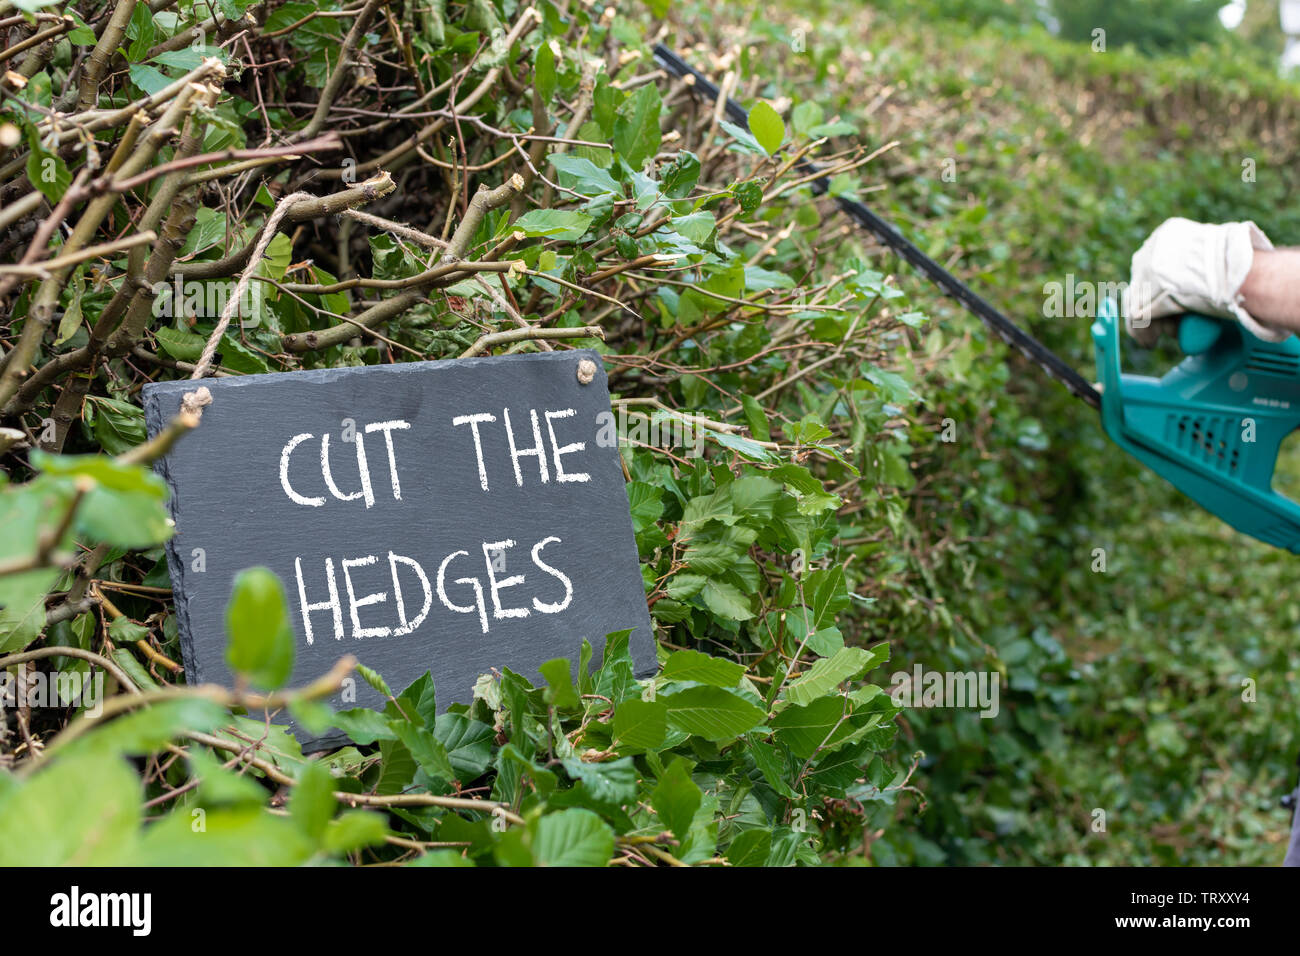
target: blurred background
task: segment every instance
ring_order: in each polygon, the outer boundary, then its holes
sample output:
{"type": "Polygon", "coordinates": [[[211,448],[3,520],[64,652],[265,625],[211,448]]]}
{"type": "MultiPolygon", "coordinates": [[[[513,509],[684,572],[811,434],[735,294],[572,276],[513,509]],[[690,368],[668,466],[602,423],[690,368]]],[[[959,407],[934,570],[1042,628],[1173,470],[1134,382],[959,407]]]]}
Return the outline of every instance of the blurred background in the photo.
{"type": "MultiPolygon", "coordinates": [[[[915,534],[910,553],[896,556],[864,627],[865,640],[891,639],[891,669],[996,670],[1004,675],[1001,714],[990,721],[969,710],[915,710],[904,716],[898,756],[924,752],[914,782],[922,792],[875,810],[870,857],[878,863],[1279,864],[1291,819],[1278,800],[1296,785],[1296,559],[1232,532],[1109,445],[1091,412],[989,339],[984,329],[860,235],[845,238],[863,243],[932,321],[914,357],[934,428],[947,417],[960,424],[960,440],[945,444],[914,428],[906,446],[917,481],[904,495],[915,534]]],[[[761,96],[816,103],[819,117],[849,124],[871,149],[899,141],[864,171],[861,197],[980,292],[1091,376],[1090,305],[1055,314],[1045,305],[1047,284],[1124,282],[1132,252],[1160,221],[1175,215],[1208,221],[1253,219],[1279,244],[1300,244],[1299,0],[878,0],[673,8],[672,17],[703,59],[730,50],[761,96]]],[[[1124,359],[1134,370],[1157,374],[1178,358],[1169,350],[1130,350],[1124,359]]]]}

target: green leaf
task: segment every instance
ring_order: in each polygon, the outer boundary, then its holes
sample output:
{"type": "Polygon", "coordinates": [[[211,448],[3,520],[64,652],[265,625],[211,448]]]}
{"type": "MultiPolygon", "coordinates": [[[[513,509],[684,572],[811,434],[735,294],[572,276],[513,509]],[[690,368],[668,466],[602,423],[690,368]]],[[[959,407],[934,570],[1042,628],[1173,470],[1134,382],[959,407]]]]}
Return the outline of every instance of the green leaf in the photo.
{"type": "Polygon", "coordinates": [[[142,789],[138,777],[120,757],[91,751],[64,759],[53,759],[26,781],[1,791],[0,804],[0,866],[90,866],[122,863],[135,840],[140,822],[142,789]]]}
{"type": "Polygon", "coordinates": [[[78,530],[98,541],[127,548],[138,549],[162,543],[172,536],[173,528],[162,500],[151,492],[120,491],[98,487],[86,494],[76,514],[75,523],[78,530]]]}
{"type": "Polygon", "coordinates": [[[810,572],[804,577],[804,594],[810,599],[809,604],[812,615],[811,623],[814,629],[819,629],[833,624],[836,615],[850,604],[842,567],[837,566],[832,568],[810,572]]]}
{"type": "Polygon", "coordinates": [[[700,593],[701,598],[708,609],[719,616],[738,621],[749,620],[755,616],[751,606],[750,598],[733,585],[727,582],[714,579],[707,582],[700,593]]]}
{"type": "Polygon", "coordinates": [[[748,125],[756,140],[766,153],[773,155],[779,150],[785,138],[786,132],[785,125],[780,116],[770,104],[760,100],[749,112],[748,125]]]}
{"type": "Polygon", "coordinates": [[[688,572],[677,572],[666,584],[666,593],[672,598],[678,600],[685,600],[699,593],[708,582],[708,576],[701,574],[695,574],[688,572]]]}
{"type": "Polygon", "coordinates": [[[752,735],[748,749],[765,781],[778,793],[788,799],[796,799],[797,795],[788,782],[791,772],[787,765],[785,750],[759,741],[756,735],[752,735]]]}
{"type": "Polygon", "coordinates": [[[765,865],[771,850],[772,834],[769,830],[756,828],[743,831],[734,838],[727,851],[726,857],[733,867],[760,867],[765,865]]]}
{"type": "Polygon", "coordinates": [[[639,170],[646,161],[658,152],[661,144],[660,117],[662,104],[659,91],[655,83],[647,83],[638,87],[617,109],[613,132],[613,146],[633,170],[639,170]]]}
{"type": "Polygon", "coordinates": [[[71,185],[72,175],[63,159],[58,154],[50,152],[41,147],[34,135],[30,138],[33,145],[28,158],[26,170],[29,180],[34,187],[44,195],[51,205],[57,204],[71,185]]]}
{"type": "Polygon", "coordinates": [[[382,813],[368,810],[349,810],[330,821],[323,835],[323,846],[326,851],[332,853],[349,853],[367,846],[376,846],[385,842],[388,831],[386,820],[382,813]]]}
{"type": "Polygon", "coordinates": [[[609,194],[622,195],[622,187],[609,173],[586,158],[567,153],[551,154],[549,161],[560,173],[559,180],[561,185],[567,188],[572,188],[586,196],[592,197],[609,194]]]}
{"type": "Polygon", "coordinates": [[[765,714],[758,706],[722,688],[709,686],[690,687],[670,695],[662,695],[659,699],[667,705],[669,725],[676,729],[712,740],[721,740],[738,737],[763,721],[765,714]]]}
{"type": "Polygon", "coordinates": [[[633,801],[636,795],[638,775],[631,756],[599,762],[586,762],[571,758],[563,761],[563,765],[570,778],[582,781],[589,792],[599,801],[623,804],[633,801]]]}
{"type": "Polygon", "coordinates": [[[390,725],[399,740],[404,744],[423,771],[431,777],[449,783],[458,779],[445,748],[432,731],[414,725],[406,721],[398,719],[390,721],[390,725]]]}
{"type": "Polygon", "coordinates": [[[154,334],[161,349],[174,358],[182,361],[193,362],[197,360],[201,354],[206,342],[204,337],[196,334],[167,327],[155,329],[154,334]]]}
{"type": "Polygon", "coordinates": [[[434,725],[437,715],[435,689],[430,672],[426,671],[400,694],[396,700],[397,707],[413,721],[428,726],[434,725]]]}
{"type": "Polygon", "coordinates": [[[742,397],[742,408],[748,426],[753,437],[759,441],[767,442],[771,440],[770,425],[766,413],[755,399],[747,394],[742,397]]]}
{"type": "Polygon", "coordinates": [[[123,401],[91,395],[88,410],[93,406],[93,434],[105,453],[112,455],[123,454],[144,441],[148,437],[142,409],[123,401]]]}
{"type": "Polygon", "coordinates": [[[662,499],[663,489],[644,482],[635,481],[627,484],[626,489],[635,532],[639,533],[651,525],[662,515],[664,508],[662,499]]]}
{"type": "Polygon", "coordinates": [[[543,816],[537,822],[531,840],[532,854],[537,865],[561,867],[602,867],[607,865],[613,854],[615,833],[593,812],[583,808],[571,808],[543,816]]]}
{"type": "MultiPolygon", "coordinates": [[[[35,556],[41,533],[54,530],[52,526],[66,511],[72,501],[69,484],[42,477],[21,486],[0,486],[0,548],[0,558],[14,561],[29,560],[35,556]]],[[[45,595],[61,575],[57,568],[39,568],[31,571],[0,575],[0,653],[20,649],[35,640],[46,627],[45,595]]]]}
{"type": "Polygon", "coordinates": [[[543,103],[549,102],[555,90],[557,80],[555,65],[555,55],[549,43],[543,42],[538,46],[534,59],[534,83],[543,103]]]}
{"type": "Polygon", "coordinates": [[[192,697],[173,700],[166,700],[116,718],[69,744],[63,752],[65,758],[76,753],[89,752],[122,755],[147,755],[160,749],[172,740],[188,731],[207,733],[224,724],[228,717],[226,710],[215,702],[206,698],[192,697]]]}
{"type": "Polygon", "coordinates": [[[693,191],[700,176],[701,166],[699,158],[692,152],[683,150],[678,153],[670,164],[662,170],[661,178],[665,195],[671,199],[683,199],[693,191]]]}
{"type": "Polygon", "coordinates": [[[379,741],[397,741],[397,735],[385,715],[367,708],[355,708],[338,712],[333,715],[333,725],[343,732],[357,744],[366,745],[379,741]]]}
{"type": "Polygon", "coordinates": [[[538,672],[548,681],[547,699],[555,707],[562,710],[575,709],[582,705],[572,682],[571,667],[569,660],[562,658],[556,658],[539,665],[538,672]]]}
{"type": "Polygon", "coordinates": [[[867,765],[878,748],[871,739],[865,739],[860,741],[843,746],[819,760],[815,767],[805,779],[809,783],[817,788],[835,793],[841,793],[865,774],[867,765]]]}
{"type": "Polygon", "coordinates": [[[246,676],[254,685],[269,689],[279,688],[287,681],[292,671],[295,650],[293,632],[289,623],[283,587],[278,577],[266,567],[245,569],[236,575],[226,617],[228,634],[227,661],[233,670],[246,676]]]}
{"type": "Polygon", "coordinates": [[[792,125],[796,131],[806,135],[811,128],[821,123],[824,117],[823,108],[815,101],[805,101],[795,105],[791,112],[792,125]]]}
{"type": "Polygon", "coordinates": [[[149,829],[128,861],[128,865],[149,867],[166,866],[211,867],[246,866],[297,866],[307,861],[315,851],[315,846],[292,819],[272,815],[259,807],[240,807],[209,810],[197,807],[202,816],[197,818],[187,806],[174,811],[149,829]]]}
{"type": "Polygon", "coordinates": [[[657,748],[663,743],[667,730],[668,706],[660,701],[645,701],[635,697],[621,702],[616,708],[613,719],[613,745],[619,749],[652,750],[657,748]]]}
{"type": "Polygon", "coordinates": [[[63,344],[73,337],[81,327],[83,319],[82,302],[85,282],[80,272],[74,272],[70,282],[72,297],[65,312],[59,321],[58,330],[54,343],[57,346],[63,344]]]}
{"type": "Polygon", "coordinates": [[[334,788],[333,777],[325,764],[319,761],[312,761],[305,764],[292,791],[289,803],[290,816],[302,832],[312,841],[319,841],[337,809],[337,802],[333,796],[334,788]]]}
{"type": "Polygon", "coordinates": [[[683,759],[676,759],[661,776],[651,795],[651,803],[663,826],[680,841],[686,838],[703,797],[702,791],[691,778],[687,762],[683,759]]]}
{"type": "Polygon", "coordinates": [[[845,647],[831,657],[818,659],[807,672],[797,679],[786,684],[782,690],[782,697],[795,704],[804,705],[833,692],[838,685],[857,676],[865,670],[873,656],[869,651],[856,647],[845,647]]]}
{"type": "Polygon", "coordinates": [[[808,759],[820,748],[831,747],[851,734],[854,728],[847,718],[848,704],[844,699],[836,696],[819,697],[810,704],[787,707],[771,720],[770,725],[776,733],[775,738],[799,759],[808,759]]]}
{"type": "Polygon", "coordinates": [[[690,681],[722,687],[735,687],[745,672],[745,668],[740,664],[688,649],[675,652],[668,657],[660,674],[662,680],[690,681]]]}
{"type": "Polygon", "coordinates": [[[513,229],[524,232],[529,237],[553,238],[568,241],[576,241],[583,236],[592,220],[590,216],[569,210],[533,209],[521,216],[513,225],[513,229]]]}
{"type": "Polygon", "coordinates": [[[492,728],[486,724],[455,713],[445,713],[436,718],[434,733],[445,749],[448,758],[459,779],[463,781],[474,780],[486,771],[491,762],[492,746],[495,734],[492,728]]]}
{"type": "Polygon", "coordinates": [[[720,122],[720,127],[735,139],[740,152],[753,153],[761,156],[764,152],[750,132],[726,120],[720,122]]]}
{"type": "Polygon", "coordinates": [[[207,749],[193,745],[188,751],[188,761],[193,779],[198,779],[198,798],[200,806],[211,807],[230,805],[260,805],[267,799],[268,791],[258,784],[253,777],[227,769],[207,749]]]}

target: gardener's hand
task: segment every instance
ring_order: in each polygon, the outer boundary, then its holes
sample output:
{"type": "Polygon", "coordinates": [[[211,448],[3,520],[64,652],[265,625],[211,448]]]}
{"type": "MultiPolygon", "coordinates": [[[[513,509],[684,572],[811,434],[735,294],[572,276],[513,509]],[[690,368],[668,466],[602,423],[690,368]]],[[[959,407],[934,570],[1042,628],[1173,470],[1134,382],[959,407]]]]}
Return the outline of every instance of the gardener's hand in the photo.
{"type": "Polygon", "coordinates": [[[1129,333],[1144,347],[1152,347],[1162,332],[1176,333],[1176,323],[1171,317],[1188,311],[1237,320],[1252,334],[1267,341],[1280,342],[1291,333],[1287,330],[1276,330],[1260,324],[1242,305],[1241,287],[1252,267],[1255,250],[1272,250],[1272,243],[1252,221],[1206,225],[1182,218],[1170,218],[1160,225],[1132,257],[1131,283],[1124,293],[1122,306],[1129,333]]]}

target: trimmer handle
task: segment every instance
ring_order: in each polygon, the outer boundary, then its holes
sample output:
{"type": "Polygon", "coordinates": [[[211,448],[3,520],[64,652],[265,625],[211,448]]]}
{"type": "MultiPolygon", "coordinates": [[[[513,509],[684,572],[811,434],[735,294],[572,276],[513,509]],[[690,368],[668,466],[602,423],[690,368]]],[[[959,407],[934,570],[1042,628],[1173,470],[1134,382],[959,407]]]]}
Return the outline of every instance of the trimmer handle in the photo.
{"type": "Polygon", "coordinates": [[[1187,313],[1180,317],[1178,327],[1178,340],[1181,351],[1187,355],[1200,355],[1210,350],[1219,340],[1225,329],[1226,320],[1193,313],[1187,313]]]}
{"type": "Polygon", "coordinates": [[[1300,425],[1300,342],[1293,336],[1280,343],[1263,342],[1235,322],[1191,314],[1180,318],[1178,340],[1186,357],[1160,379],[1122,373],[1118,311],[1113,301],[1105,302],[1092,329],[1101,384],[1103,427],[1113,440],[1212,513],[1239,530],[1274,545],[1300,554],[1300,506],[1272,489],[1272,481],[1281,442],[1300,425]]]}

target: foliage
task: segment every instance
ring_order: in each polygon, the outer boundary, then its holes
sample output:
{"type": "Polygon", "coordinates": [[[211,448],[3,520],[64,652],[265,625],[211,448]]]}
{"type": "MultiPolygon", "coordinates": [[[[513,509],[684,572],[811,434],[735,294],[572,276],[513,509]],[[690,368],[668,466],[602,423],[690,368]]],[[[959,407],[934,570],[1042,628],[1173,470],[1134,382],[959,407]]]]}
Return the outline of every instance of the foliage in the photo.
{"type": "MultiPolygon", "coordinates": [[[[24,521],[6,541],[4,649],[27,652],[0,660],[25,680],[71,667],[109,677],[103,715],[73,707],[17,710],[7,731],[3,818],[41,838],[71,815],[79,823],[43,850],[42,862],[294,863],[325,858],[499,864],[815,863],[860,841],[865,806],[890,807],[905,788],[911,759],[889,760],[898,706],[869,676],[889,655],[865,630],[850,641],[840,624],[870,613],[872,581],[891,556],[843,552],[839,537],[891,533],[910,477],[902,406],[915,399],[898,363],[920,318],[865,260],[826,255],[809,186],[793,165],[834,128],[755,100],[748,128],[714,121],[712,107],[646,69],[645,20],[618,18],[612,8],[477,2],[388,14],[295,3],[161,9],[125,2],[79,12],[86,24],[22,59],[28,82],[5,101],[4,120],[18,130],[2,187],[17,228],[4,247],[45,267],[3,279],[11,316],[0,401],[22,438],[7,445],[3,507],[24,521]],[[197,405],[147,439],[136,395],[150,378],[396,362],[542,347],[534,328],[605,352],[624,430],[627,486],[663,668],[655,679],[634,681],[625,640],[612,636],[601,661],[551,661],[537,686],[507,670],[480,678],[473,706],[438,710],[431,676],[396,694],[360,655],[307,687],[282,690],[293,656],[281,585],[266,569],[248,569],[231,581],[229,662],[241,677],[235,689],[181,688],[177,631],[161,547],[169,534],[159,482],[145,468],[176,441],[203,441],[197,405]],[[340,727],[354,745],[312,758],[263,714],[288,710],[307,728],[340,727]],[[351,669],[390,699],[387,710],[332,713],[321,702],[351,669]],[[74,793],[102,783],[110,822],[86,820],[74,793]],[[254,22],[246,47],[221,44],[254,22]],[[273,799],[279,786],[290,788],[287,817],[273,799]],[[83,783],[54,800],[71,772],[83,783]],[[36,230],[63,217],[71,230],[36,230]],[[141,806],[168,808],[148,823],[141,806]]],[[[857,190],[861,149],[832,156],[837,191],[857,190]]]]}
{"type": "Polygon", "coordinates": [[[1104,30],[1108,43],[1131,44],[1144,54],[1165,51],[1182,52],[1199,43],[1208,43],[1222,36],[1223,30],[1218,18],[1218,11],[1222,5],[1215,0],[1129,0],[1121,10],[1103,0],[1054,0],[1052,11],[1060,26],[1060,35],[1069,40],[1092,41],[1096,29],[1104,30]]]}
{"type": "MultiPolygon", "coordinates": [[[[387,7],[236,1],[216,10],[183,1],[150,13],[144,4],[77,5],[73,30],[20,56],[1,109],[0,250],[38,264],[105,242],[92,259],[0,278],[8,320],[0,382],[4,484],[0,491],[0,663],[13,674],[104,673],[109,694],[100,717],[73,708],[7,712],[0,758],[0,823],[27,838],[0,842],[26,862],[412,862],[424,865],[1276,862],[1295,734],[1285,702],[1295,608],[1285,603],[1287,558],[1229,532],[1107,446],[1093,419],[836,216],[831,196],[861,195],[1083,370],[1091,363],[1085,319],[1044,315],[1046,281],[1124,279],[1130,250],[1166,215],[1255,219],[1278,239],[1300,235],[1300,212],[1288,201],[1299,120],[1296,89],[1226,47],[1152,59],[1114,44],[1100,56],[995,2],[966,2],[975,23],[907,18],[934,3],[827,4],[820,11],[656,4],[634,10],[509,0],[387,7]],[[162,545],[169,534],[160,484],[144,468],[174,441],[203,441],[188,419],[147,442],[136,394],[146,379],[189,376],[207,341],[218,344],[216,375],[383,363],[543,347],[535,338],[495,346],[488,335],[530,324],[603,352],[626,433],[627,490],[663,667],[639,682],[616,635],[603,656],[480,677],[473,705],[438,710],[431,676],[395,693],[362,659],[292,691],[279,582],[254,568],[232,583],[230,660],[243,677],[234,689],[184,688],[162,545]],[[991,672],[1004,678],[1000,712],[897,707],[886,692],[890,668],[991,672]],[[666,24],[669,38],[752,111],[743,128],[653,70],[644,36],[666,24]],[[352,746],[307,757],[264,711],[346,731],[352,746]],[[354,670],[390,700],[385,710],[332,713],[319,701],[354,670]],[[261,293],[255,320],[219,325],[225,294],[245,272],[261,293]],[[282,198],[303,189],[320,200],[289,207],[259,262],[248,257],[282,198]],[[815,196],[795,157],[830,166],[830,196],[815,196]],[[88,140],[66,117],[99,124],[88,140]]],[[[1129,354],[1141,370],[1170,358],[1129,354]]]]}
{"type": "MultiPolygon", "coordinates": [[[[910,710],[901,737],[928,755],[915,779],[930,801],[918,829],[887,827],[871,853],[880,862],[1194,863],[1228,861],[1277,865],[1289,822],[1276,799],[1292,787],[1297,740],[1288,707],[1297,611],[1283,594],[1293,558],[1233,533],[1108,446],[1090,413],[1008,353],[969,317],[934,299],[919,281],[900,271],[900,285],[933,314],[918,384],[931,437],[911,453],[922,494],[913,500],[915,560],[931,585],[925,596],[944,616],[906,602],[876,606],[892,622],[893,667],[1003,672],[1002,714],[989,721],[962,710],[910,710]],[[941,441],[943,419],[953,420],[957,441],[941,441]],[[1093,829],[1097,809],[1107,812],[1105,833],[1093,829]],[[1097,547],[1105,550],[1106,573],[1096,573],[1097,547]]],[[[1132,249],[1167,215],[1214,220],[1253,218],[1281,244],[1300,237],[1300,211],[1291,200],[1300,91],[1246,60],[1205,53],[1155,60],[1113,48],[1103,55],[1049,36],[911,23],[882,15],[855,20],[855,34],[807,27],[806,57],[787,57],[767,81],[795,96],[815,90],[824,111],[866,129],[873,142],[901,141],[877,171],[890,188],[873,204],[1039,337],[1089,375],[1092,361],[1087,314],[1046,315],[1047,283],[1123,281],[1132,249]]],[[[1138,371],[1157,375],[1176,358],[1168,348],[1149,354],[1129,347],[1125,359],[1138,371]]]]}

